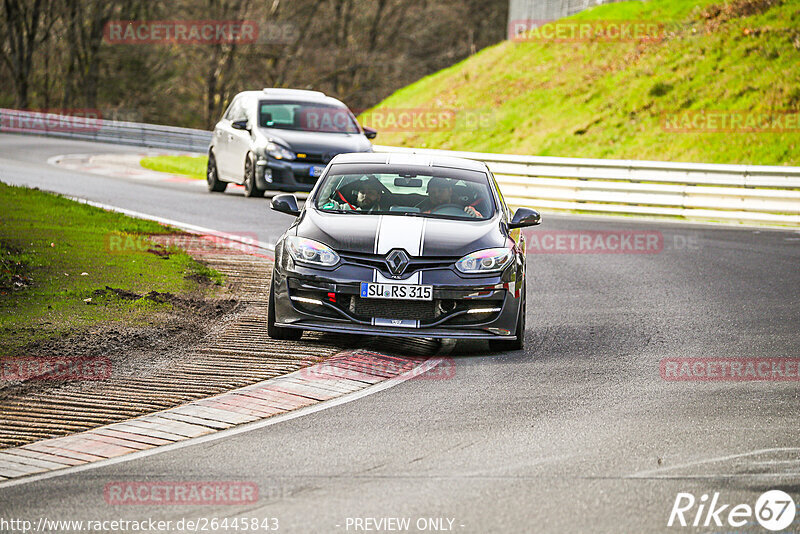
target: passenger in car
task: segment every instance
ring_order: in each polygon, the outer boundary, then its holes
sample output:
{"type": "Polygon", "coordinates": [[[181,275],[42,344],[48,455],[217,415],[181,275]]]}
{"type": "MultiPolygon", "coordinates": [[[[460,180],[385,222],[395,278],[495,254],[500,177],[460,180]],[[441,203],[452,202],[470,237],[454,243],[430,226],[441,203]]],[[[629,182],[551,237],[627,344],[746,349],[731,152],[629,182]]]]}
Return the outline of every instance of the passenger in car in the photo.
{"type": "MultiPolygon", "coordinates": [[[[454,195],[455,184],[453,180],[442,177],[432,177],[427,185],[428,200],[421,206],[422,213],[430,213],[438,208],[448,205],[455,205],[461,207],[454,195]]],[[[463,206],[464,211],[472,217],[479,218],[483,217],[481,213],[473,206],[463,206]]]]}

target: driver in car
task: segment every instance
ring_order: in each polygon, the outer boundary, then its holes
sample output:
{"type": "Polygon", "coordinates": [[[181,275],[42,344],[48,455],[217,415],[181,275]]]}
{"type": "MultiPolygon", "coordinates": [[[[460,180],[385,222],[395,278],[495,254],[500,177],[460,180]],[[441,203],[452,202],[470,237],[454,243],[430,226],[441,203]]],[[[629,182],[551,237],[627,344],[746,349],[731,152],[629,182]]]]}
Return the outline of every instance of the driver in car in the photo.
{"type": "Polygon", "coordinates": [[[339,201],[335,198],[331,199],[320,208],[324,210],[352,210],[370,213],[377,212],[382,210],[381,201],[383,194],[383,189],[377,179],[370,178],[360,180],[354,189],[357,193],[355,205],[348,201],[341,192],[337,191],[334,196],[339,197],[339,201]]]}
{"type": "MultiPolygon", "coordinates": [[[[429,213],[446,205],[455,205],[461,207],[454,198],[454,184],[452,180],[442,177],[432,177],[427,186],[428,198],[426,203],[422,208],[422,213],[429,213]]],[[[476,218],[483,218],[482,214],[472,206],[464,206],[463,209],[469,216],[476,218]]]]}

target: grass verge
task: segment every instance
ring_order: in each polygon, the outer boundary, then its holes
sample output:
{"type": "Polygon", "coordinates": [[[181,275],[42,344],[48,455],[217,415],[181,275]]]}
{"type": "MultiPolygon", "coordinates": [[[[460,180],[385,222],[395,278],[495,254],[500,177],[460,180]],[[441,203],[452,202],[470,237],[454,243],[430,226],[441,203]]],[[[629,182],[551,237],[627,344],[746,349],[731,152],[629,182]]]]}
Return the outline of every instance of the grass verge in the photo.
{"type": "Polygon", "coordinates": [[[738,0],[712,5],[709,0],[652,0],[602,5],[578,14],[573,18],[594,21],[625,20],[657,22],[670,29],[661,39],[634,42],[591,40],[580,42],[531,41],[502,43],[486,49],[460,63],[399,90],[361,118],[374,126],[392,110],[459,110],[449,127],[403,131],[379,130],[380,144],[485,152],[549,156],[753,164],[800,165],[800,131],[796,126],[800,103],[800,4],[787,0],[738,0]],[[666,127],[665,117],[686,112],[697,113],[716,111],[794,115],[795,130],[781,132],[737,131],[724,133],[682,132],[666,127]]]}
{"type": "Polygon", "coordinates": [[[200,180],[205,180],[206,176],[207,156],[155,156],[143,158],[140,163],[142,167],[155,171],[181,175],[200,180]]]}
{"type": "Polygon", "coordinates": [[[170,301],[158,296],[168,294],[176,295],[214,292],[213,285],[221,283],[221,275],[196,261],[178,248],[166,250],[157,245],[126,247],[113,244],[128,242],[121,237],[133,236],[133,242],[140,242],[148,235],[171,233],[176,231],[153,222],[141,220],[78,203],[53,194],[0,183],[0,316],[0,357],[18,354],[26,344],[45,338],[81,331],[103,322],[113,321],[126,325],[149,324],[155,311],[170,309],[170,301]],[[140,298],[130,298],[130,295],[150,295],[140,298]]]}

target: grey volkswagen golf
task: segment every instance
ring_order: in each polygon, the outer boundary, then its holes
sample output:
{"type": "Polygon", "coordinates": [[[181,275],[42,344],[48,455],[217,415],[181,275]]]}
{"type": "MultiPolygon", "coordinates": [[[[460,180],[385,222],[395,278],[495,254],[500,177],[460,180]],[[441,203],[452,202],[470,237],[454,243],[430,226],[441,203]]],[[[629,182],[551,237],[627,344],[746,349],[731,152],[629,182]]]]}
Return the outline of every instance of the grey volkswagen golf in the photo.
{"type": "Polygon", "coordinates": [[[207,181],[210,192],[224,192],[229,182],[244,185],[246,196],[262,196],[266,190],[289,191],[310,191],[326,166],[335,155],[342,153],[372,151],[370,140],[376,136],[376,131],[360,126],[351,112],[343,103],[320,92],[288,89],[265,89],[261,91],[244,91],[235,97],[215,127],[208,153],[207,181]]]}
{"type": "Polygon", "coordinates": [[[294,195],[275,195],[271,208],[297,217],[277,243],[268,310],[268,335],[280,339],[299,339],[304,330],[409,337],[487,339],[494,350],[515,350],[523,347],[526,304],[525,238],[520,228],[540,224],[539,212],[521,207],[512,216],[489,169],[484,163],[454,158],[392,154],[346,154],[335,157],[301,210],[294,195]]]}

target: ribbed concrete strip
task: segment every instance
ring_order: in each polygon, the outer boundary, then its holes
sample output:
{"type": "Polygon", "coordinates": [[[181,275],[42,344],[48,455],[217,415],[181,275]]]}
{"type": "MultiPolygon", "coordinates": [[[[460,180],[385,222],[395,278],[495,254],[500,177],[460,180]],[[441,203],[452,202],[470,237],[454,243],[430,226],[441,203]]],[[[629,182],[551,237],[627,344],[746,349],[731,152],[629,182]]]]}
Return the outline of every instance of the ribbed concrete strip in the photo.
{"type": "Polygon", "coordinates": [[[184,405],[72,435],[44,440],[14,448],[0,450],[0,480],[13,479],[116,457],[217,432],[234,426],[259,420],[362,390],[376,383],[396,377],[424,362],[426,358],[414,357],[405,358],[389,357],[367,351],[355,350],[335,355],[330,360],[293,373],[268,380],[205,399],[197,400],[184,405]],[[347,378],[349,372],[354,378],[347,378]]]}
{"type": "Polygon", "coordinates": [[[23,458],[41,459],[66,466],[73,466],[87,463],[84,461],[53,454],[43,453],[31,450],[14,449],[4,452],[8,455],[23,458]]]}

